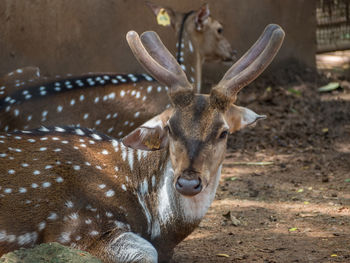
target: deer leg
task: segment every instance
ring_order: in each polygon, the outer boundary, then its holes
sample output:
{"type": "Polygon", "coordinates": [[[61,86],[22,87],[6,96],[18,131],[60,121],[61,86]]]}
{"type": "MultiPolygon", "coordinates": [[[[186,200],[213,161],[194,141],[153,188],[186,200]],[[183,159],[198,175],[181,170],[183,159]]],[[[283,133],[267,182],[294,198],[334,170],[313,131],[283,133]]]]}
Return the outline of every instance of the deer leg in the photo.
{"type": "Polygon", "coordinates": [[[101,258],[105,262],[112,263],[129,263],[133,262],[142,263],[158,263],[158,255],[157,251],[153,245],[145,239],[131,232],[124,232],[119,235],[115,238],[111,237],[103,241],[104,245],[91,249],[91,253],[101,258]]]}

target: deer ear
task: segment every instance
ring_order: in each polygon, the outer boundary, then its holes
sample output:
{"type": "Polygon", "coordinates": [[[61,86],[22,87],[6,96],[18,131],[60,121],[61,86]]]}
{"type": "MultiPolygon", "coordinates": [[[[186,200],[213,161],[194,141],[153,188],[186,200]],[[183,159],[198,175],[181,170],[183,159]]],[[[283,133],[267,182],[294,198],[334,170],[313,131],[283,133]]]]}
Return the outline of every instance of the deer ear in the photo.
{"type": "Polygon", "coordinates": [[[141,150],[154,151],[159,150],[163,148],[167,145],[168,141],[168,135],[166,131],[162,128],[158,126],[159,127],[152,128],[144,127],[140,127],[135,130],[122,139],[125,146],[132,148],[141,150]]]}
{"type": "Polygon", "coordinates": [[[208,21],[208,19],[210,15],[209,5],[208,4],[204,4],[197,12],[196,14],[195,21],[197,31],[202,31],[204,26],[208,21]]]}
{"type": "Polygon", "coordinates": [[[259,115],[257,114],[253,111],[249,109],[244,107],[240,107],[235,105],[231,105],[229,109],[226,111],[225,115],[225,119],[228,124],[230,128],[230,133],[232,133],[248,126],[253,126],[257,121],[261,119],[265,119],[267,117],[264,115],[259,115]]]}
{"type": "Polygon", "coordinates": [[[165,7],[160,6],[155,4],[151,2],[146,2],[146,3],[151,9],[156,17],[157,21],[158,24],[164,26],[175,26],[174,21],[175,16],[174,12],[171,8],[165,7]]]}
{"type": "Polygon", "coordinates": [[[122,141],[125,146],[136,149],[151,151],[159,150],[167,146],[168,142],[168,131],[164,128],[173,110],[169,109],[156,116],[139,127],[123,138],[122,141]]]}

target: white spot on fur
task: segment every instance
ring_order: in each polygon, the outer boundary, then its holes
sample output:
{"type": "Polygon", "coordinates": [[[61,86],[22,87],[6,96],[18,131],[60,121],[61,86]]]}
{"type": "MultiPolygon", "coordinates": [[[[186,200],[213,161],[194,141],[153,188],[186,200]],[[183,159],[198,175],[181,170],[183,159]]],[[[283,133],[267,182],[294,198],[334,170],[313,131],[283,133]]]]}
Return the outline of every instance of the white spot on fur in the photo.
{"type": "Polygon", "coordinates": [[[75,133],[78,135],[83,136],[86,134],[80,129],[75,129],[75,133]]]}
{"type": "Polygon", "coordinates": [[[90,136],[96,140],[102,140],[102,139],[99,135],[95,134],[93,134],[90,136]]]}
{"type": "Polygon", "coordinates": [[[163,182],[161,182],[160,188],[158,194],[158,200],[160,201],[158,207],[158,213],[159,217],[162,221],[164,223],[168,222],[171,219],[172,215],[172,208],[171,201],[173,200],[172,195],[173,197],[174,191],[172,186],[173,172],[174,174],[170,160],[169,160],[164,171],[164,173],[162,177],[163,178],[163,182]]]}
{"type": "Polygon", "coordinates": [[[72,220],[77,220],[79,217],[78,213],[74,212],[75,213],[71,213],[68,217],[72,220]]]}
{"type": "Polygon", "coordinates": [[[56,180],[56,182],[60,183],[64,181],[62,177],[57,177],[56,180]]]}
{"type": "Polygon", "coordinates": [[[73,202],[71,201],[66,201],[65,204],[66,207],[69,208],[73,208],[74,206],[73,202]]]}
{"type": "Polygon", "coordinates": [[[156,179],[154,175],[153,174],[151,181],[152,179],[152,187],[155,187],[156,179]]]}
{"type": "Polygon", "coordinates": [[[23,246],[29,244],[33,244],[37,241],[38,235],[36,232],[31,232],[33,233],[26,233],[17,237],[17,239],[18,245],[23,246]]]}
{"type": "Polygon", "coordinates": [[[47,188],[51,186],[51,183],[49,182],[44,182],[42,185],[43,188],[47,188]]]}
{"type": "Polygon", "coordinates": [[[72,234],[68,232],[63,232],[60,234],[60,238],[59,236],[58,241],[61,243],[67,243],[71,241],[70,235],[72,234]]]}
{"type": "Polygon", "coordinates": [[[94,230],[90,232],[90,236],[95,236],[99,234],[99,232],[94,230]]]}
{"type": "Polygon", "coordinates": [[[44,221],[38,224],[38,230],[40,231],[44,230],[46,226],[46,222],[44,221]]]}
{"type": "Polygon", "coordinates": [[[52,212],[51,212],[47,218],[49,220],[57,220],[58,216],[56,213],[52,212]]]}
{"type": "Polygon", "coordinates": [[[109,190],[105,193],[106,197],[111,197],[115,195],[115,192],[113,190],[109,190]]]}
{"type": "Polygon", "coordinates": [[[134,152],[132,148],[128,148],[128,162],[131,170],[133,170],[134,158],[134,152]]]}
{"type": "Polygon", "coordinates": [[[60,127],[55,127],[55,130],[58,132],[65,132],[66,130],[60,127]]]}
{"type": "Polygon", "coordinates": [[[189,50],[192,54],[194,50],[193,47],[192,42],[190,41],[188,42],[189,50]]]}
{"type": "Polygon", "coordinates": [[[57,112],[62,112],[63,108],[60,104],[57,108],[57,112]]]}
{"type": "Polygon", "coordinates": [[[9,194],[12,193],[12,189],[10,188],[5,188],[4,190],[4,194],[5,193],[9,194]]]}
{"type": "Polygon", "coordinates": [[[20,187],[19,189],[19,193],[26,193],[27,191],[27,189],[23,187],[20,187]]]}

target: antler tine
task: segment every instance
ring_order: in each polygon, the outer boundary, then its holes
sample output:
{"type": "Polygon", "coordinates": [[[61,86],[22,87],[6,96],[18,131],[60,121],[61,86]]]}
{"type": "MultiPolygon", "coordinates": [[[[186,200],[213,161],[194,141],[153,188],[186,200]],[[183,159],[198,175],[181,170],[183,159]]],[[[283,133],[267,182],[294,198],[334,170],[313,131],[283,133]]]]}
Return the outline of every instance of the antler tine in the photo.
{"type": "Polygon", "coordinates": [[[171,72],[163,67],[154,59],[150,55],[146,49],[143,45],[139,36],[135,31],[129,31],[126,36],[127,41],[134,55],[141,65],[154,77],[160,82],[166,85],[169,85],[169,83],[176,83],[176,76],[171,72]]]}
{"type": "Polygon", "coordinates": [[[266,27],[264,31],[259,38],[249,50],[229,69],[225,75],[224,74],[223,80],[230,79],[235,76],[240,72],[247,68],[260,54],[264,49],[267,45],[272,34],[279,26],[275,24],[271,24],[267,26],[266,27]]]}
{"type": "Polygon", "coordinates": [[[143,67],[156,79],[160,82],[171,87],[172,86],[180,85],[183,86],[190,87],[185,74],[179,66],[174,65],[174,61],[177,65],[177,63],[170,53],[166,48],[155,32],[149,31],[142,34],[141,39],[135,31],[129,31],[126,36],[126,40],[127,40],[130,47],[136,58],[143,67]]]}
{"type": "Polygon", "coordinates": [[[157,34],[152,31],[147,31],[142,33],[140,38],[141,38],[142,43],[152,58],[158,62],[162,66],[168,70],[172,73],[176,75],[177,81],[183,86],[187,88],[191,87],[184,72],[176,60],[164,45],[157,34]]]}
{"type": "Polygon", "coordinates": [[[193,97],[193,88],[190,83],[189,83],[185,74],[175,59],[165,47],[155,32],[149,31],[142,34],[140,39],[139,35],[134,31],[129,31],[126,37],[129,45],[135,56],[141,65],[156,79],[160,82],[170,87],[168,92],[170,99],[175,106],[187,106],[193,97]]]}
{"type": "Polygon", "coordinates": [[[230,69],[216,87],[212,89],[211,96],[211,102],[214,107],[217,107],[222,110],[226,110],[227,106],[235,101],[237,93],[244,87],[250,83],[260,75],[272,61],[282,44],[285,34],[282,28],[277,25],[273,25],[273,27],[268,26],[268,29],[272,28],[272,31],[268,30],[264,31],[263,35],[249,51],[245,60],[247,64],[250,56],[249,63],[254,56],[255,59],[251,64],[244,69],[239,70],[239,67],[234,68],[233,72],[239,72],[235,77],[230,69]],[[266,45],[266,43],[264,34],[270,37],[266,45]]]}

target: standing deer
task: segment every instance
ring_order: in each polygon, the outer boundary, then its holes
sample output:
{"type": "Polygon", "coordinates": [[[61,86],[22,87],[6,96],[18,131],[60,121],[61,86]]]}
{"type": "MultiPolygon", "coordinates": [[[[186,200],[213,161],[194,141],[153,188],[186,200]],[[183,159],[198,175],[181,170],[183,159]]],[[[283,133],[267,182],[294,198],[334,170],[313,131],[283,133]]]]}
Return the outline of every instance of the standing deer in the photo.
{"type": "Polygon", "coordinates": [[[225,154],[227,135],[252,124],[262,117],[248,109],[234,105],[237,93],[259,75],[269,64],[277,52],[284,38],[284,31],[277,25],[269,25],[255,44],[238,62],[231,67],[220,82],[212,90],[210,95],[195,94],[193,88],[182,69],[154,32],[145,32],[140,37],[132,30],[126,35],[129,45],[140,64],[160,82],[169,87],[168,93],[171,103],[171,107],[133,131],[120,141],[85,128],[64,127],[42,128],[36,130],[7,133],[0,136],[0,255],[21,247],[31,247],[39,243],[56,241],[66,245],[85,250],[107,262],[156,262],[170,259],[174,247],[193,231],[203,217],[214,198],[225,154]]]}
{"type": "MultiPolygon", "coordinates": [[[[42,126],[63,125],[76,125],[96,129],[117,138],[121,138],[149,119],[163,111],[170,103],[167,96],[167,87],[157,82],[147,74],[138,75],[128,74],[123,75],[107,73],[103,74],[91,74],[80,76],[72,76],[65,78],[33,84],[29,82],[18,81],[11,90],[0,83],[0,130],[5,131],[32,129],[42,126]]],[[[186,69],[190,79],[198,88],[201,84],[201,68],[205,60],[227,60],[232,59],[232,50],[230,44],[222,34],[223,27],[218,21],[211,17],[208,5],[204,5],[198,10],[184,14],[168,8],[162,8],[153,4],[149,4],[157,17],[160,12],[167,12],[170,23],[179,37],[178,46],[179,60],[183,69],[186,69]]]]}

